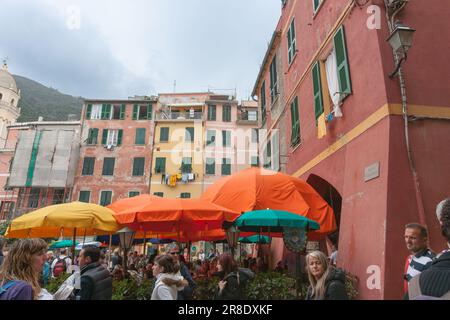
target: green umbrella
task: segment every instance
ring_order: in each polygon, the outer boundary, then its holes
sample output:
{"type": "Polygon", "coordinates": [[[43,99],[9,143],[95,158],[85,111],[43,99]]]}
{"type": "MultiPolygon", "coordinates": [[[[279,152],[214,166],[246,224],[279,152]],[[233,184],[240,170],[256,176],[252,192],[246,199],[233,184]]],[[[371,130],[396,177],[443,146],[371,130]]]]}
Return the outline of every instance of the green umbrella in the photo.
{"type": "Polygon", "coordinates": [[[277,210],[268,209],[264,210],[257,210],[243,213],[239,218],[235,220],[234,224],[240,231],[249,232],[276,232],[274,233],[283,232],[285,227],[294,228],[299,228],[307,230],[316,230],[320,229],[320,225],[318,223],[303,216],[285,211],[277,210]]]}
{"type": "MultiPolygon", "coordinates": [[[[73,241],[71,240],[59,240],[61,241],[56,241],[52,243],[49,247],[49,249],[54,249],[61,248],[72,247],[73,245],[73,241]]],[[[75,242],[75,245],[79,244],[77,243],[79,242],[75,242]]]]}
{"type": "Polygon", "coordinates": [[[252,236],[244,237],[240,237],[238,241],[242,243],[252,243],[269,244],[271,240],[271,238],[270,237],[262,235],[254,235],[252,236]]]}

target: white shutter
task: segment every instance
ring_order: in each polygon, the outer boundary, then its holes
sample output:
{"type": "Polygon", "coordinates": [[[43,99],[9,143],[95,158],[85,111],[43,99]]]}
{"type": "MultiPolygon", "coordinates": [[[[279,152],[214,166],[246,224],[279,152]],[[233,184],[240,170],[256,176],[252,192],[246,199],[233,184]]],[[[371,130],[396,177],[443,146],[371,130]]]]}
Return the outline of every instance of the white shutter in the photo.
{"type": "Polygon", "coordinates": [[[280,160],[279,149],[280,151],[279,144],[279,133],[277,128],[272,135],[272,169],[275,171],[279,171],[280,167],[280,160]]]}

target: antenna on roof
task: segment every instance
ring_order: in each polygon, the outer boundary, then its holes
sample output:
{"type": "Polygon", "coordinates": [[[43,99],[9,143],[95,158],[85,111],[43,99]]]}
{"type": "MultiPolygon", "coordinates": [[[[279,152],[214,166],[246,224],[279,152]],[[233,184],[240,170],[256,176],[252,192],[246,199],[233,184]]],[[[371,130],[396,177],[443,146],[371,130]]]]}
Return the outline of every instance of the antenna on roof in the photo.
{"type": "Polygon", "coordinates": [[[174,88],[173,86],[173,92],[176,93],[176,80],[174,80],[174,85],[173,83],[174,88]]]}
{"type": "Polygon", "coordinates": [[[4,57],[3,60],[3,70],[7,70],[8,68],[7,62],[9,59],[8,57],[4,57]]]}

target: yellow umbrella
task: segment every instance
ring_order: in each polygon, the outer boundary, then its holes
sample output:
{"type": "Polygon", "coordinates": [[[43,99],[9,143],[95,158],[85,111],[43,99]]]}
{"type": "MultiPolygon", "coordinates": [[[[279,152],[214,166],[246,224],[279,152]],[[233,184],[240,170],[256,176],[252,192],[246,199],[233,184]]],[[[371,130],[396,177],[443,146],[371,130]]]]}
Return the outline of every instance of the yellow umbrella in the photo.
{"type": "Polygon", "coordinates": [[[74,237],[78,234],[87,236],[113,234],[120,228],[113,215],[113,211],[105,207],[95,204],[80,202],[72,202],[68,203],[49,206],[23,215],[11,221],[11,223],[5,235],[8,238],[43,238],[58,237],[62,236],[67,237],[74,237]]]}

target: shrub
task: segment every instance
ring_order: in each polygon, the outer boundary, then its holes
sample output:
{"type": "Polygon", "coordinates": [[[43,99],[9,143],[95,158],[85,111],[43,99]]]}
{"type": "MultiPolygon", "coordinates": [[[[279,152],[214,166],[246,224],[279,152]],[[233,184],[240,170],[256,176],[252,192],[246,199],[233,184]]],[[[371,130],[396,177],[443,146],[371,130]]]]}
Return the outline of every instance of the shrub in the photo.
{"type": "Polygon", "coordinates": [[[146,279],[138,283],[138,281],[131,277],[120,281],[113,281],[113,291],[112,300],[150,300],[155,279],[146,279]]]}
{"type": "Polygon", "coordinates": [[[51,278],[47,284],[44,288],[50,293],[53,294],[59,289],[63,282],[67,280],[71,274],[65,273],[64,273],[59,276],[60,277],[55,278],[51,278]]]}
{"type": "Polygon", "coordinates": [[[218,287],[219,279],[220,278],[214,277],[210,278],[205,278],[197,279],[196,282],[197,285],[194,291],[193,296],[194,300],[211,300],[213,299],[218,287]]]}
{"type": "Polygon", "coordinates": [[[287,276],[286,275],[274,272],[267,273],[261,273],[257,274],[255,278],[248,283],[246,290],[246,298],[252,300],[286,300],[295,299],[296,295],[295,286],[296,280],[287,276]]]}

